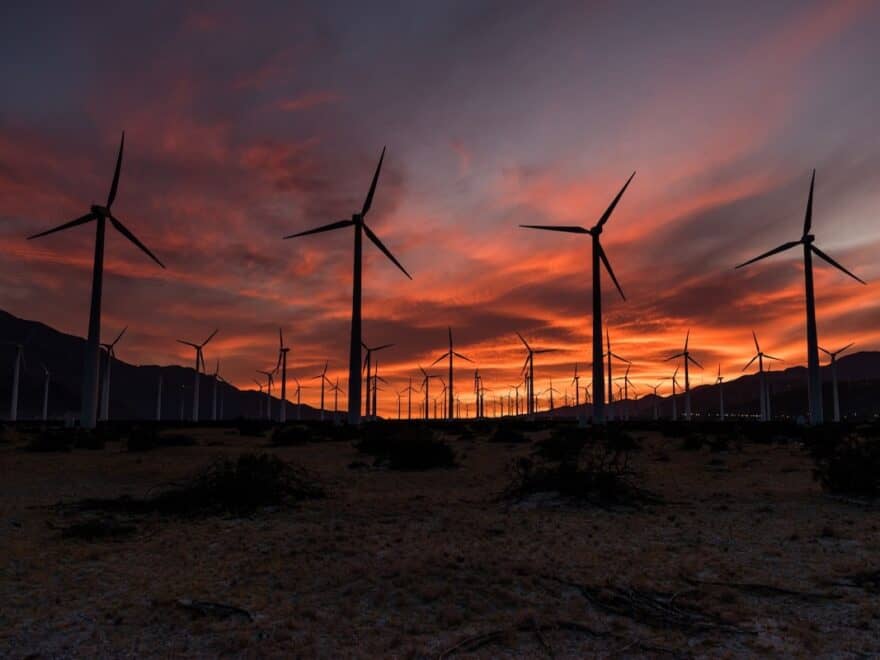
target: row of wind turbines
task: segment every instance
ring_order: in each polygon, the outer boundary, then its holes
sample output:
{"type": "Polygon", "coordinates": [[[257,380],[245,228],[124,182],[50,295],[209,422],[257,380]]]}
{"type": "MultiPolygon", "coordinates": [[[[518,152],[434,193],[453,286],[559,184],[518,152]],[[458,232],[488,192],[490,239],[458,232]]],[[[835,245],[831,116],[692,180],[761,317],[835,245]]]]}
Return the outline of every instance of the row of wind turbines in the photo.
{"type": "MultiPolygon", "coordinates": [[[[111,209],[117,196],[124,147],[123,131],[110,190],[105,205],[93,204],[85,215],[28,238],[35,239],[95,221],[95,244],[89,326],[83,373],[80,424],[86,428],[94,428],[99,411],[98,389],[100,362],[100,332],[105,232],[108,223],[163,269],[164,264],[128,229],[111,209]]],[[[371,362],[371,354],[383,347],[368,348],[362,340],[362,259],[364,235],[411,281],[410,274],[365,222],[371,208],[385,155],[383,148],[364,202],[360,210],[346,219],[282,237],[289,239],[352,227],[354,242],[351,328],[349,348],[348,407],[347,419],[351,425],[361,422],[361,380],[363,349],[367,348],[367,368],[371,362]]],[[[624,302],[625,297],[600,240],[606,224],[635,176],[634,171],[593,226],[520,225],[524,228],[587,235],[591,238],[592,258],[592,359],[592,423],[603,424],[607,419],[605,390],[603,386],[606,357],[608,361],[609,402],[611,401],[612,359],[622,359],[612,353],[606,330],[607,352],[603,351],[602,272],[604,268],[624,302]]],[[[823,422],[822,398],[812,264],[815,255],[859,282],[863,281],[818,248],[811,233],[815,170],[811,182],[801,238],[785,243],[735,267],[738,269],[794,247],[803,248],[805,282],[809,418],[814,425],[823,422]]],[[[456,409],[454,390],[454,357],[471,363],[469,358],[455,351],[450,328],[448,350],[433,363],[448,359],[448,380],[445,384],[447,417],[454,418],[456,409]]],[[[198,420],[199,373],[204,367],[203,348],[217,331],[200,344],[179,340],[195,349],[196,379],[194,385],[193,419],[198,420]]],[[[534,350],[520,337],[528,350],[526,387],[527,413],[534,414],[533,356],[551,349],[534,350]]],[[[690,418],[689,364],[697,364],[688,351],[689,332],[683,351],[670,358],[683,358],[685,389],[685,417],[690,418]]],[[[365,407],[366,415],[375,415],[379,376],[372,380],[367,373],[367,402],[372,391],[372,404],[365,407]]],[[[337,397],[341,389],[326,378],[326,366],[321,376],[321,415],[324,411],[324,386],[329,383],[337,397]]],[[[267,379],[267,395],[270,401],[274,373],[264,372],[267,379]]],[[[476,408],[482,409],[483,394],[478,381],[476,408]]],[[[286,371],[286,352],[282,350],[280,363],[275,367],[286,371]]],[[[425,395],[427,408],[429,375],[423,370],[425,395]]],[[[286,375],[282,372],[282,400],[286,395],[286,375]]],[[[626,374],[622,387],[627,390],[631,384],[626,374]]],[[[758,348],[760,369],[764,358],[758,348]]],[[[105,412],[103,398],[99,410],[105,412]]],[[[550,397],[555,392],[551,382],[550,397]]]]}

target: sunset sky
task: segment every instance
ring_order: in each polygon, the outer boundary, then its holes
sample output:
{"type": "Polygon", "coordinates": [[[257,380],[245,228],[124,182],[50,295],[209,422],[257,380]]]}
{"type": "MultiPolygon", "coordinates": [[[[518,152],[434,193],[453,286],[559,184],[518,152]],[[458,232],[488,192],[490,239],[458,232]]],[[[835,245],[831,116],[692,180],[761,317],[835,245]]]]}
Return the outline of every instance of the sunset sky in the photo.
{"type": "MultiPolygon", "coordinates": [[[[663,359],[679,350],[689,327],[692,353],[706,368],[693,382],[736,377],[754,352],[750,330],[788,366],[806,363],[801,252],[797,249],[735,272],[734,265],[800,235],[812,167],[817,170],[813,228],[817,245],[868,282],[863,286],[821,262],[815,266],[820,345],[833,349],[854,340],[860,349],[880,350],[880,4],[869,1],[683,2],[463,2],[401,3],[199,3],[12,3],[0,26],[0,308],[83,337],[87,330],[94,224],[31,242],[24,237],[78,216],[106,199],[121,131],[126,130],[125,158],[115,212],[169,267],[163,272],[116,232],[108,233],[102,336],[130,327],[116,354],[128,363],[192,364],[191,351],[173,339],[200,341],[219,327],[205,359],[235,385],[251,388],[255,370],[275,366],[279,324],[291,346],[290,375],[313,377],[329,359],[329,375],[346,387],[351,290],[352,230],[282,241],[284,235],[349,217],[360,208],[381,149],[388,149],[369,223],[414,277],[410,282],[371,245],[365,244],[364,339],[369,344],[396,343],[380,356],[380,372],[397,389],[446,350],[446,327],[452,325],[458,351],[476,360],[488,388],[506,393],[526,358],[515,330],[539,347],[561,349],[536,359],[536,388],[569,386],[575,361],[588,373],[591,341],[589,237],[519,229],[519,223],[592,225],[633,170],[636,176],[603,233],[603,243],[628,300],[623,303],[606,277],[603,283],[607,326],[617,353],[633,361],[632,377],[643,392],[673,371],[663,359]]],[[[456,378],[464,400],[471,401],[472,366],[462,364],[456,378]]],[[[391,388],[380,399],[381,413],[397,412],[391,388]]],[[[314,380],[302,400],[316,405],[319,391],[314,380]]]]}

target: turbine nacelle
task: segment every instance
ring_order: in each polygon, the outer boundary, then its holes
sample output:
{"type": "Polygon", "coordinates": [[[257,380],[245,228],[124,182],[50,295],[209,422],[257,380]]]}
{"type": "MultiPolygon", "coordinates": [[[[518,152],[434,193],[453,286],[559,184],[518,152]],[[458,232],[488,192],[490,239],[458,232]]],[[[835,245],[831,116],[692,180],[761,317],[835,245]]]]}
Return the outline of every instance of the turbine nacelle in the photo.
{"type": "Polygon", "coordinates": [[[92,214],[99,217],[108,218],[111,216],[110,209],[107,207],[94,204],[90,208],[92,214]]]}

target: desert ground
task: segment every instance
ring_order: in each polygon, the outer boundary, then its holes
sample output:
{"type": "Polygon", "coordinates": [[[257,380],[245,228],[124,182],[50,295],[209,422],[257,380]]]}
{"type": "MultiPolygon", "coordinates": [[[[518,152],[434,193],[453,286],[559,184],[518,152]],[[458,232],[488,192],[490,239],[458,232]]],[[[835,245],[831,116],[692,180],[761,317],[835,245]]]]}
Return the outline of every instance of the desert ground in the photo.
{"type": "Polygon", "coordinates": [[[812,476],[813,462],[799,442],[735,442],[727,447],[684,448],[683,439],[632,428],[641,445],[631,453],[632,481],[652,496],[628,503],[579,502],[552,492],[505,498],[515,460],[531,455],[553,428],[525,432],[526,442],[490,442],[481,430],[464,433],[437,423],[436,432],[454,451],[457,467],[422,470],[391,469],[358,450],[349,436],[278,446],[244,428],[184,428],[196,444],[130,452],[123,440],[107,442],[102,449],[26,452],[27,433],[7,430],[0,457],[0,657],[380,657],[384,658],[611,657],[880,657],[880,504],[824,493],[812,476]],[[233,459],[246,452],[270,453],[305,469],[327,496],[260,508],[249,513],[182,516],[98,512],[73,506],[86,498],[145,497],[223,457],[233,459]],[[96,522],[108,534],[79,535],[70,531],[83,522],[96,522]]]}

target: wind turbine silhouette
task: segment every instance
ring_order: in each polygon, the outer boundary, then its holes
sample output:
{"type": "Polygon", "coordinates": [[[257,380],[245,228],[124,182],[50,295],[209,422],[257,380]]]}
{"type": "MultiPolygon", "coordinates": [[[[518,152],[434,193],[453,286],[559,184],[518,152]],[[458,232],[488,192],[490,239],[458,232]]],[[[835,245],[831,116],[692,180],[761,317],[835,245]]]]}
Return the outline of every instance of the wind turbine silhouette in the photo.
{"type": "Polygon", "coordinates": [[[101,346],[106,350],[107,356],[105,365],[102,394],[100,419],[104,421],[109,420],[109,409],[110,389],[111,367],[112,361],[115,356],[115,346],[120,340],[127,330],[126,325],[112,343],[102,343],[101,346]]]}
{"type": "Polygon", "coordinates": [[[661,382],[652,387],[653,393],[653,418],[656,422],[659,418],[658,395],[658,389],[662,386],[663,380],[661,382]]]}
{"type": "Polygon", "coordinates": [[[408,385],[404,390],[407,394],[407,410],[408,414],[407,419],[410,420],[412,419],[412,393],[418,390],[413,388],[412,383],[412,376],[410,376],[408,385]]]}
{"type": "Polygon", "coordinates": [[[454,351],[451,327],[448,330],[449,346],[449,350],[434,361],[431,366],[435,365],[448,357],[449,362],[448,366],[449,382],[445,387],[447,388],[448,400],[448,407],[447,416],[450,421],[454,419],[455,415],[455,406],[453,379],[453,356],[464,360],[468,362],[473,363],[471,359],[454,351]]]}
{"type": "MultiPolygon", "coordinates": [[[[324,404],[325,382],[329,384],[330,382],[326,375],[329,363],[330,362],[326,362],[322,372],[318,376],[312,377],[312,380],[320,379],[321,383],[320,404],[320,420],[324,422],[324,404]]],[[[358,389],[359,387],[359,377],[358,375],[358,389]]],[[[349,405],[349,412],[351,411],[351,407],[349,405]]],[[[359,414],[358,416],[358,423],[359,421],[359,414]]]]}
{"type": "Polygon", "coordinates": [[[830,368],[831,366],[832,382],[833,404],[834,417],[833,422],[840,422],[840,411],[838,389],[837,366],[837,356],[852,347],[855,343],[851,343],[835,351],[829,351],[819,346],[819,350],[828,355],[831,359],[830,368]]]}
{"type": "Polygon", "coordinates": [[[519,391],[520,387],[524,384],[520,383],[515,385],[510,385],[509,387],[514,390],[515,394],[515,413],[517,416],[520,414],[519,391]]]}
{"type": "Polygon", "coordinates": [[[286,422],[287,404],[286,396],[287,368],[287,355],[290,349],[284,345],[282,328],[279,328],[279,353],[278,362],[276,365],[276,373],[280,366],[281,374],[281,402],[280,407],[279,420],[282,424],[286,422]]]}
{"type": "Polygon", "coordinates": [[[218,417],[218,388],[220,380],[219,373],[219,359],[217,359],[213,376],[212,399],[212,421],[217,421],[218,417]]]}
{"type": "Polygon", "coordinates": [[[375,420],[378,418],[377,413],[377,393],[380,389],[378,385],[378,381],[388,384],[388,381],[378,375],[378,359],[374,365],[373,386],[372,412],[371,417],[375,420]]]}
{"type": "Polygon", "coordinates": [[[274,378],[275,370],[269,371],[257,370],[257,372],[267,377],[266,417],[267,421],[272,419],[271,411],[272,395],[272,387],[274,383],[274,378]]]}
{"type": "Polygon", "coordinates": [[[752,331],[754,343],[755,343],[756,353],[744,367],[742,371],[745,371],[757,358],[759,366],[760,409],[760,421],[768,421],[769,417],[769,398],[764,367],[764,359],[780,361],[780,359],[764,353],[761,350],[755,332],[752,331]]]}
{"type": "Polygon", "coordinates": [[[595,423],[601,424],[605,422],[605,416],[603,388],[602,331],[601,271],[600,262],[604,265],[622,298],[626,299],[614,274],[609,261],[600,242],[600,236],[606,223],[610,217],[635,174],[634,171],[595,225],[589,229],[578,226],[521,225],[521,227],[590,235],[592,239],[593,325],[593,378],[594,394],[593,417],[595,423]]]}
{"type": "Polygon", "coordinates": [[[114,174],[106,205],[102,206],[93,204],[87,214],[49,230],[28,237],[28,241],[90,222],[96,220],[96,231],[88,337],[85,351],[81,403],[80,427],[90,429],[95,428],[98,409],[98,390],[100,363],[100,331],[105,231],[105,226],[108,221],[120,233],[133,243],[161,267],[166,266],[110,211],[117,194],[122,159],[125,135],[123,131],[114,174]]]}
{"type": "Polygon", "coordinates": [[[331,390],[334,394],[334,424],[338,423],[338,395],[342,390],[339,385],[339,380],[337,376],[335,383],[331,386],[331,390]]]}
{"type": "Polygon", "coordinates": [[[384,158],[385,149],[384,147],[361,212],[353,214],[350,220],[343,220],[306,231],[293,234],[283,237],[286,239],[324,232],[350,226],[354,227],[353,293],[349,365],[348,410],[348,422],[357,425],[360,421],[360,377],[362,340],[361,335],[362,279],[362,233],[366,235],[410,280],[410,275],[368,226],[365,222],[365,218],[370,209],[384,158]]]}
{"type": "MultiPolygon", "coordinates": [[[[614,402],[613,391],[613,387],[612,383],[613,379],[612,374],[612,358],[616,359],[626,364],[632,364],[629,360],[618,355],[612,351],[610,341],[610,335],[606,327],[606,336],[607,352],[599,357],[607,357],[608,379],[608,401],[609,405],[614,402]]],[[[594,387],[594,415],[595,417],[596,402],[598,396],[594,387]]],[[[600,380],[600,392],[601,392],[603,385],[600,380]]]]}
{"type": "Polygon", "coordinates": [[[193,399],[192,422],[199,422],[199,395],[200,373],[205,367],[205,363],[203,353],[203,349],[217,333],[219,329],[216,329],[200,344],[178,339],[177,342],[191,347],[195,349],[195,364],[194,387],[193,399]]]}
{"type": "Polygon", "coordinates": [[[363,342],[361,342],[362,347],[366,350],[366,355],[363,364],[363,369],[366,373],[365,386],[366,384],[365,405],[365,414],[368,418],[371,414],[372,402],[371,395],[371,362],[373,353],[393,346],[395,344],[387,344],[375,347],[369,347],[363,342]]]}
{"type": "Polygon", "coordinates": [[[258,385],[259,389],[258,408],[258,413],[257,418],[259,419],[263,418],[262,406],[263,384],[254,377],[253,382],[258,385]]]}
{"type": "Polygon", "coordinates": [[[672,421],[677,421],[678,419],[677,411],[676,386],[680,387],[677,380],[677,375],[680,368],[676,365],[672,378],[672,394],[671,398],[672,408],[672,421]]]}
{"type": "MultiPolygon", "coordinates": [[[[425,406],[424,408],[425,420],[429,420],[429,382],[431,378],[438,378],[438,375],[429,375],[419,364],[419,369],[423,375],[423,379],[420,388],[425,394],[425,406]]],[[[436,417],[436,402],[435,404],[435,419],[436,417]]]]}
{"type": "Polygon", "coordinates": [[[812,174],[802,236],[799,240],[788,242],[736,266],[738,269],[770,256],[800,245],[803,247],[805,286],[808,381],[809,412],[811,424],[822,424],[824,417],[822,402],[822,388],[819,364],[818,343],[816,324],[814,287],[813,282],[812,254],[817,256],[862,284],[867,284],[818,248],[814,243],[815,237],[811,233],[813,198],[815,179],[815,168],[812,174]]]}
{"type": "Polygon", "coordinates": [[[578,364],[575,362],[574,369],[574,375],[571,384],[574,385],[575,393],[575,400],[576,414],[579,422],[582,426],[585,421],[585,416],[583,412],[580,408],[580,388],[579,384],[580,378],[578,371],[578,364]]]}
{"type": "Polygon", "coordinates": [[[522,371],[526,378],[526,385],[527,395],[529,403],[527,412],[531,416],[535,414],[534,401],[535,396],[534,387],[534,354],[553,352],[557,349],[533,349],[517,330],[517,335],[527,350],[527,356],[523,366],[522,371]]]}
{"type": "Polygon", "coordinates": [[[297,419],[298,421],[302,419],[301,393],[302,387],[299,379],[294,376],[293,378],[296,385],[294,396],[296,397],[297,415],[297,419]]]}
{"type": "Polygon", "coordinates": [[[629,420],[629,407],[628,390],[631,385],[636,393],[636,387],[629,378],[629,374],[632,364],[631,362],[627,364],[624,376],[615,379],[623,382],[624,419],[629,420]]]}
{"type": "Polygon", "coordinates": [[[688,349],[689,337],[689,329],[687,333],[683,351],[667,358],[666,362],[680,357],[684,358],[685,388],[685,419],[691,422],[692,415],[690,393],[689,370],[689,363],[692,363],[701,369],[703,368],[701,364],[691,356],[688,349]]]}
{"type": "Polygon", "coordinates": [[[721,375],[720,366],[719,362],[718,368],[718,372],[715,384],[718,385],[719,391],[719,403],[720,421],[723,422],[725,418],[724,400],[723,393],[723,382],[724,378],[721,375]]]}

